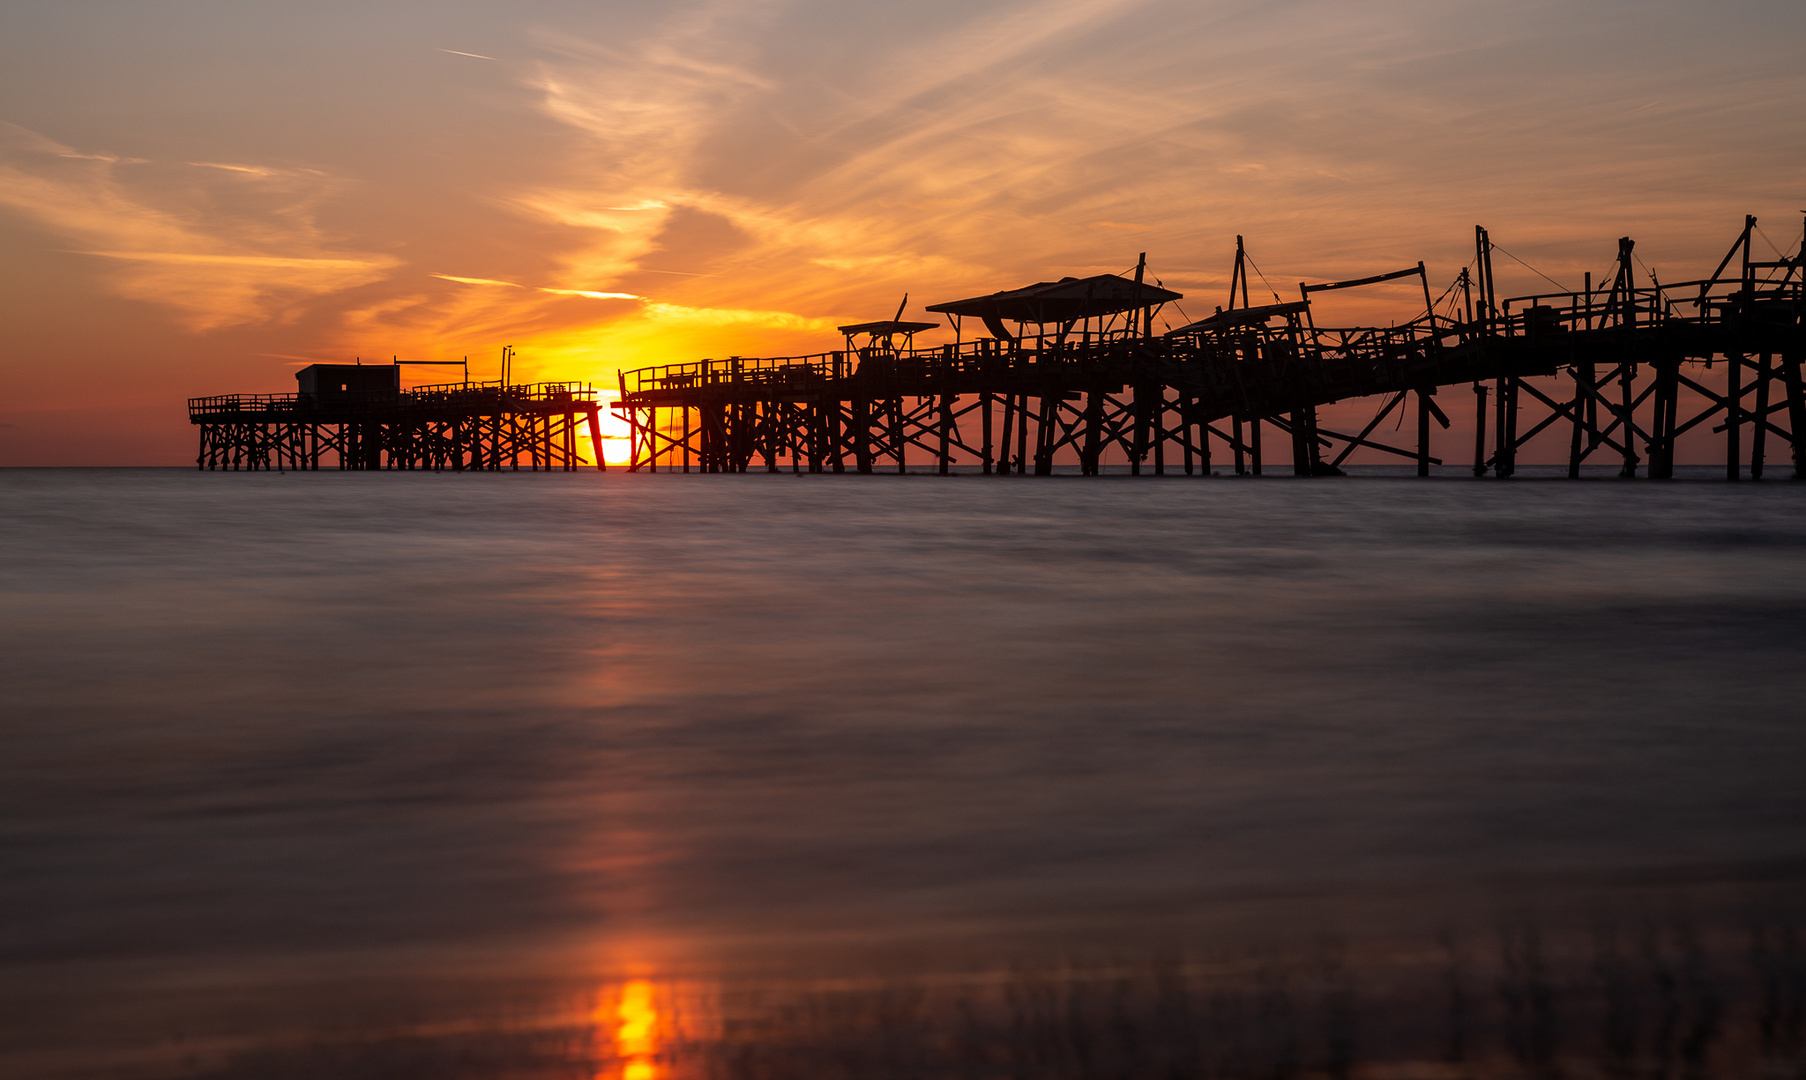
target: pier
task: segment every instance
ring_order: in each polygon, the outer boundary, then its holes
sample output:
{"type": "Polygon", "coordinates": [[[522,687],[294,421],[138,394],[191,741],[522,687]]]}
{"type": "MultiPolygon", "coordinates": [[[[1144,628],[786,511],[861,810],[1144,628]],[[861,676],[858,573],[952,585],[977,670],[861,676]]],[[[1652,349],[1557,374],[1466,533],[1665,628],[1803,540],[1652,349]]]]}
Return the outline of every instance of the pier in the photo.
{"type": "Polygon", "coordinates": [[[891,320],[842,327],[846,348],[804,357],[711,359],[622,372],[615,409],[631,426],[631,471],[906,472],[916,463],[946,474],[953,464],[975,463],[984,474],[1050,476],[1057,454],[1095,476],[1107,452],[1126,461],[1131,473],[1210,475],[1219,467],[1258,477],[1278,464],[1296,476],[1332,476],[1358,447],[1414,462],[1421,477],[1444,462],[1467,464],[1467,446],[1437,454],[1433,438],[1455,409],[1473,410],[1472,475],[1510,478],[1527,444],[1558,445],[1572,478],[1587,464],[1613,464],[1621,477],[1672,478],[1677,438],[1703,426],[1721,437],[1725,477],[1761,479],[1779,462],[1795,477],[1806,475],[1806,397],[1799,368],[1806,355],[1803,255],[1762,261],[1751,248],[1757,220],[1750,216],[1716,270],[1698,279],[1665,284],[1639,272],[1632,239],[1620,239],[1611,278],[1570,291],[1499,298],[1493,275],[1494,246],[1485,228],[1475,228],[1475,259],[1436,297],[1424,264],[1351,280],[1299,284],[1298,299],[1250,306],[1247,257],[1238,238],[1228,306],[1156,335],[1154,313],[1182,296],[1147,281],[1145,255],[1133,275],[1068,279],[927,307],[961,327],[973,318],[990,336],[916,348],[913,335],[940,324],[891,320]],[[1422,313],[1395,326],[1316,326],[1311,301],[1320,293],[1412,278],[1422,283],[1422,313]],[[1321,407],[1362,397],[1378,403],[1365,427],[1334,430],[1318,422],[1321,407]],[[1416,437],[1401,446],[1374,433],[1409,419],[1416,437]]]}
{"type": "Polygon", "coordinates": [[[237,394],[189,399],[189,419],[201,432],[197,466],[203,470],[319,470],[323,464],[345,470],[574,471],[587,464],[578,451],[579,434],[586,426],[593,447],[600,447],[597,392],[586,384],[571,382],[511,383],[508,379],[400,388],[400,367],[410,361],[378,365],[315,364],[297,373],[298,391],[292,394],[237,394]]]}

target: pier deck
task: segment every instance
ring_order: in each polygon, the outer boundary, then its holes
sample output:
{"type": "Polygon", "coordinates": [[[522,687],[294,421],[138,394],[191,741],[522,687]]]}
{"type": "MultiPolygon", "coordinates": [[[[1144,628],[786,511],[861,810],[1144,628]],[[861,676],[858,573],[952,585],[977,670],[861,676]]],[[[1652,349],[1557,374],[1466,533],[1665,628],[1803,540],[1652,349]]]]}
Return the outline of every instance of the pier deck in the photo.
{"type": "Polygon", "coordinates": [[[199,469],[318,470],[325,460],[340,469],[527,470],[573,471],[588,463],[578,453],[579,424],[587,426],[592,446],[600,446],[597,393],[584,383],[564,382],[506,385],[498,381],[389,389],[283,394],[239,394],[189,399],[190,422],[200,428],[199,469]]]}
{"type": "Polygon", "coordinates": [[[1026,312],[1023,297],[1051,295],[1052,284],[928,308],[982,318],[992,337],[929,348],[893,348],[891,337],[874,333],[870,346],[805,356],[708,360],[622,372],[616,410],[631,423],[631,470],[908,471],[911,455],[945,473],[954,462],[974,462],[986,473],[1050,475],[1057,453],[1095,475],[1107,450],[1118,452],[1134,472],[1212,474],[1213,444],[1232,458],[1235,473],[1262,473],[1264,427],[1283,437],[1294,475],[1333,475],[1355,449],[1365,447],[1417,463],[1420,476],[1444,460],[1432,454],[1432,425],[1450,426],[1438,391],[1471,387],[1476,423],[1473,474],[1509,477],[1529,440],[1565,435],[1570,476],[1591,460],[1609,460],[1626,476],[1672,477],[1677,438],[1702,425],[1723,436],[1726,478],[1762,477],[1770,454],[1785,454],[1795,477],[1806,471],[1806,405],[1799,366],[1806,356],[1802,256],[1767,262],[1751,259],[1752,217],[1716,272],[1701,280],[1637,286],[1632,241],[1621,240],[1614,280],[1581,290],[1499,299],[1493,282],[1490,238],[1477,228],[1475,262],[1435,301],[1423,266],[1351,281],[1300,285],[1300,300],[1251,308],[1240,247],[1229,308],[1166,334],[1153,334],[1153,310],[1176,295],[1123,277],[1110,302],[1089,286],[1084,301],[1026,312]],[[1423,314],[1389,327],[1317,327],[1311,318],[1313,294],[1412,276],[1424,282],[1423,314]],[[1377,396],[1377,414],[1359,431],[1333,431],[1317,423],[1320,406],[1377,396]],[[1415,444],[1398,447],[1373,436],[1400,409],[1415,414],[1415,444]]]}

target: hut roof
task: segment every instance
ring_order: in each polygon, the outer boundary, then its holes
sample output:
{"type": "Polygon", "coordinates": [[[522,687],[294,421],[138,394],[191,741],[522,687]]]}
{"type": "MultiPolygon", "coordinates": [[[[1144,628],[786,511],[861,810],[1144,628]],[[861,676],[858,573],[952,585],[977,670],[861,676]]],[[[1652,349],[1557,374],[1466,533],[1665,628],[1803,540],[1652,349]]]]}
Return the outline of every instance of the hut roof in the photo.
{"type": "Polygon", "coordinates": [[[922,322],[891,320],[886,320],[837,327],[841,333],[847,335],[863,334],[884,335],[901,333],[911,334],[937,328],[942,324],[938,322],[922,322]]]}
{"type": "Polygon", "coordinates": [[[1083,278],[1066,277],[1054,282],[1041,282],[1026,287],[963,300],[928,306],[930,312],[1032,323],[1066,322],[1123,312],[1182,298],[1182,294],[1143,282],[1139,284],[1122,276],[1106,274],[1083,278]]]}
{"type": "Polygon", "coordinates": [[[1218,311],[1217,313],[1174,330],[1171,334],[1181,334],[1207,332],[1226,329],[1231,327],[1266,323],[1270,318],[1300,313],[1308,309],[1308,301],[1293,302],[1218,311]]]}

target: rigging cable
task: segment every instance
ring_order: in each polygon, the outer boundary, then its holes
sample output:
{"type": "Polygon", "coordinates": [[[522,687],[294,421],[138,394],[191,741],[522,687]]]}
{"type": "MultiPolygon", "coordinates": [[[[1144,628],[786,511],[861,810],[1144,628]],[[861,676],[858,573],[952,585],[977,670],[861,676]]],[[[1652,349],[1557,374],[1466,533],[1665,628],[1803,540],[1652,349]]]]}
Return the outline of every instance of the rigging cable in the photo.
{"type": "Polygon", "coordinates": [[[1262,278],[1263,283],[1273,297],[1276,303],[1282,303],[1284,302],[1273,288],[1263,273],[1251,257],[1247,255],[1244,247],[1243,254],[1244,260],[1251,266],[1253,266],[1258,276],[1262,278]]]}
{"type": "MultiPolygon", "coordinates": [[[[1181,316],[1185,321],[1182,325],[1188,325],[1193,321],[1187,313],[1183,309],[1181,305],[1176,300],[1171,302],[1173,307],[1178,311],[1181,316]]],[[[1163,288],[1163,284],[1156,278],[1156,285],[1163,288]]],[[[1169,331],[1172,329],[1169,322],[1167,325],[1169,331]]],[[[1163,318],[1163,323],[1166,321],[1163,318]]]]}
{"type": "Polygon", "coordinates": [[[1449,299],[1460,279],[1458,274],[1437,298],[1430,305],[1430,311],[1433,314],[1437,305],[1442,303],[1443,299],[1449,299]]]}
{"type": "MultiPolygon", "coordinates": [[[[1457,299],[1452,296],[1453,290],[1461,282],[1461,273],[1457,272],[1443,295],[1449,298],[1452,313],[1449,317],[1452,321],[1459,322],[1463,321],[1461,317],[1465,313],[1461,308],[1457,299]]],[[[1478,263],[1480,257],[1476,254],[1463,269],[1470,274],[1470,278],[1478,263]]]]}
{"type": "Polygon", "coordinates": [[[1755,230],[1764,240],[1779,259],[1785,260],[1789,257],[1782,252],[1758,225],[1755,230]]]}
{"type": "Polygon", "coordinates": [[[1516,262],[1542,277],[1567,293],[1572,293],[1574,290],[1547,275],[1494,242],[1491,245],[1492,249],[1502,252],[1516,262]]]}

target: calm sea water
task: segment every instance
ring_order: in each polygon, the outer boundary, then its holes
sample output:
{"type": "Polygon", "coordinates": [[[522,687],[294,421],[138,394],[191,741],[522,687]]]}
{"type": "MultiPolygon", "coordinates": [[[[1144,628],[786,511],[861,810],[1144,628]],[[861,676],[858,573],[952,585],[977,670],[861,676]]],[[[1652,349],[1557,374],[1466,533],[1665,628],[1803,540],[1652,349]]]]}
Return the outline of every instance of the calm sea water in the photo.
{"type": "Polygon", "coordinates": [[[0,1073],[19,1076],[1246,1076],[1660,1070],[1752,1076],[1799,1067],[1806,994],[1806,486],[1699,482],[1048,478],[631,475],[231,474],[133,470],[1,472],[0,1073]]]}

